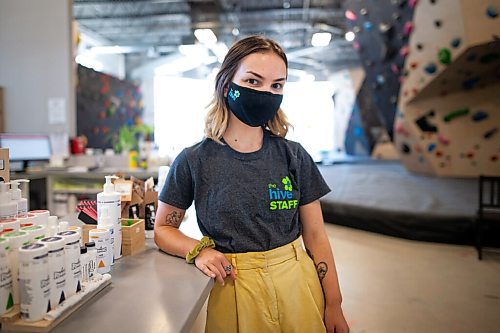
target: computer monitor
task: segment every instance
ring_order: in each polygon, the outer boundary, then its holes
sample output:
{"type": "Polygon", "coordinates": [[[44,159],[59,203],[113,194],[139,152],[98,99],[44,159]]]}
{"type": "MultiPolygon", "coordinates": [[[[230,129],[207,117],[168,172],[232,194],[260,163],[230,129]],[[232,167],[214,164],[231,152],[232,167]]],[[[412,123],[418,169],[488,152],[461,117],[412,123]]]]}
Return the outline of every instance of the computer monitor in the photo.
{"type": "Polygon", "coordinates": [[[11,169],[14,171],[20,171],[16,166],[16,162],[22,162],[22,170],[26,169],[31,161],[49,161],[51,154],[51,150],[50,139],[48,135],[26,134],[10,134],[2,133],[0,136],[0,148],[9,148],[9,159],[11,163],[11,169]]]}

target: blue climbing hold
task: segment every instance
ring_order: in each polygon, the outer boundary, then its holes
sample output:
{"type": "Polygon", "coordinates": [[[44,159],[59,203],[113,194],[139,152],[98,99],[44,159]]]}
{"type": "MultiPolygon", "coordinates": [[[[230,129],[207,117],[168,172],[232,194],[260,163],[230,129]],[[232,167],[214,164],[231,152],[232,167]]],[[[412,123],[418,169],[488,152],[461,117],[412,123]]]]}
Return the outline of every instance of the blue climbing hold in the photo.
{"type": "Polygon", "coordinates": [[[469,79],[462,82],[462,85],[464,90],[471,90],[475,88],[477,84],[480,80],[480,78],[479,77],[475,77],[470,79],[469,79]]]}
{"type": "Polygon", "coordinates": [[[373,24],[369,21],[367,21],[363,23],[363,26],[365,30],[370,31],[373,29],[373,24]]]}
{"type": "Polygon", "coordinates": [[[383,85],[385,82],[385,77],[382,75],[380,74],[376,76],[376,80],[378,84],[379,83],[381,85],[383,85]]]}
{"type": "Polygon", "coordinates": [[[432,143],[430,144],[429,144],[427,148],[428,152],[432,152],[436,147],[436,144],[432,143]]]}
{"type": "Polygon", "coordinates": [[[355,127],[354,129],[354,133],[356,137],[361,137],[362,133],[362,129],[359,127],[355,127]]]}
{"type": "Polygon", "coordinates": [[[488,114],[486,112],[482,111],[477,111],[472,117],[473,121],[478,122],[479,122],[488,118],[488,114]]]}
{"type": "Polygon", "coordinates": [[[453,48],[458,48],[461,44],[461,40],[460,38],[456,38],[452,40],[450,44],[453,48]]]}
{"type": "Polygon", "coordinates": [[[428,65],[424,67],[425,72],[428,74],[434,74],[437,70],[437,66],[435,64],[431,63],[429,64],[428,65]]]}
{"type": "Polygon", "coordinates": [[[487,16],[490,18],[494,19],[498,17],[498,11],[495,7],[490,5],[487,9],[486,12],[487,16]]]}

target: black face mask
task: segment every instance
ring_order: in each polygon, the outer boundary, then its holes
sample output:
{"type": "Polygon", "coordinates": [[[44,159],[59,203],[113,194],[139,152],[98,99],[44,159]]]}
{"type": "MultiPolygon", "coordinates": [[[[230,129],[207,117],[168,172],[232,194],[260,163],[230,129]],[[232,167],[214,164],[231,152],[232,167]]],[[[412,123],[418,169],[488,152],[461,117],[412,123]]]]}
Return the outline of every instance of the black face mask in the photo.
{"type": "Polygon", "coordinates": [[[278,111],[284,95],[261,91],[239,86],[233,82],[230,82],[226,99],[228,107],[239,120],[248,125],[254,127],[263,126],[270,120],[274,118],[278,111]]]}

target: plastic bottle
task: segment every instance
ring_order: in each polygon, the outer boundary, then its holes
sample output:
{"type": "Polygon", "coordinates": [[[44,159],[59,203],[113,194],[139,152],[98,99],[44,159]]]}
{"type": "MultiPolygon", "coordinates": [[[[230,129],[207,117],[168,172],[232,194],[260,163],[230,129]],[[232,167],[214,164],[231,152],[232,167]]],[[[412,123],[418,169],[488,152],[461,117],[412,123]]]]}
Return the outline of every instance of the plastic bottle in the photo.
{"type": "Polygon", "coordinates": [[[81,275],[82,277],[80,254],[79,238],[79,234],[75,231],[62,231],[64,232],[59,232],[55,235],[63,238],[65,242],[64,253],[65,251],[66,273],[66,293],[65,291],[66,299],[70,297],[81,290],[81,275]]]}
{"type": "Polygon", "coordinates": [[[9,251],[9,243],[8,239],[0,237],[0,274],[1,278],[0,291],[0,315],[1,315],[12,310],[14,306],[12,291],[12,276],[8,253],[9,251]]]}
{"type": "Polygon", "coordinates": [[[64,301],[66,297],[65,293],[66,289],[66,268],[64,248],[66,243],[62,237],[47,237],[40,240],[38,242],[48,246],[48,259],[50,282],[50,293],[51,309],[55,309],[58,305],[64,301]]]}
{"type": "Polygon", "coordinates": [[[27,216],[28,208],[28,201],[27,199],[22,197],[22,192],[20,188],[19,190],[19,184],[22,182],[29,182],[29,180],[23,179],[18,179],[20,180],[15,180],[11,181],[11,187],[10,191],[12,200],[16,202],[17,204],[17,216],[19,217],[23,217],[27,216]]]}
{"type": "MultiPolygon", "coordinates": [[[[114,185],[110,180],[119,178],[115,176],[105,176],[106,182],[103,187],[103,192],[97,193],[97,202],[98,224],[99,227],[104,226],[102,220],[103,210],[107,209],[110,221],[113,225],[114,241],[118,246],[114,246],[113,255],[115,260],[121,257],[121,243],[122,239],[121,228],[121,197],[120,193],[116,192],[114,185]]],[[[107,225],[106,228],[110,228],[107,225]]]]}
{"type": "Polygon", "coordinates": [[[112,258],[112,254],[110,250],[110,230],[103,228],[98,228],[89,230],[89,239],[96,243],[97,259],[97,272],[101,274],[107,273],[110,271],[112,258]]]}
{"type": "Polygon", "coordinates": [[[95,246],[95,242],[91,241],[91,242],[84,243],[87,249],[88,261],[88,275],[90,281],[94,275],[97,271],[97,251],[95,246]]]}
{"type": "Polygon", "coordinates": [[[98,227],[98,228],[107,229],[109,230],[110,234],[109,247],[109,251],[111,258],[111,266],[112,264],[113,266],[115,257],[114,256],[116,252],[115,252],[114,248],[117,243],[116,236],[116,225],[112,222],[107,208],[103,208],[101,212],[100,224],[99,222],[98,227]]]}
{"type": "Polygon", "coordinates": [[[18,210],[17,206],[17,202],[12,200],[12,196],[9,191],[9,187],[10,183],[0,182],[0,219],[7,219],[16,218],[18,210]]]}
{"type": "Polygon", "coordinates": [[[88,256],[87,249],[84,245],[83,247],[80,247],[81,264],[82,272],[82,282],[88,282],[89,278],[88,273],[88,256]]]}

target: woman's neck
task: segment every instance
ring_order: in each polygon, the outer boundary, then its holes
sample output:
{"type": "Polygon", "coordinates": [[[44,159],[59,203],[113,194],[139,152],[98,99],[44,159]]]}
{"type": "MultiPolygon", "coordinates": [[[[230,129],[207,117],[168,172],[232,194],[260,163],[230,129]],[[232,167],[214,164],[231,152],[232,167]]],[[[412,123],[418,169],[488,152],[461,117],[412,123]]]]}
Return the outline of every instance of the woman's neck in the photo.
{"type": "Polygon", "coordinates": [[[262,147],[263,141],[263,129],[260,127],[252,127],[245,124],[238,119],[232,114],[230,114],[229,123],[227,128],[223,136],[225,141],[230,147],[239,152],[245,153],[249,153],[257,151],[262,147]]]}

